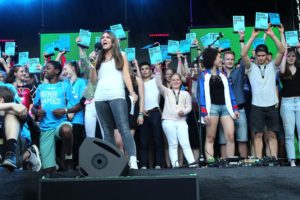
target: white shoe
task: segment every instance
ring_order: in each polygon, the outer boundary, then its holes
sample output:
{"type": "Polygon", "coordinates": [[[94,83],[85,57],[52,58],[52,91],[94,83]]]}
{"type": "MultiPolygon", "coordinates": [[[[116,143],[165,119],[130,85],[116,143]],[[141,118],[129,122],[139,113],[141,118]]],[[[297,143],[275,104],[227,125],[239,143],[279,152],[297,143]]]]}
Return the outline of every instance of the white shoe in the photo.
{"type": "Polygon", "coordinates": [[[32,171],[40,171],[40,170],[42,166],[40,157],[39,152],[39,151],[36,145],[32,145],[31,147],[26,150],[30,153],[30,156],[27,161],[31,163],[32,167],[32,171]]]}
{"type": "Polygon", "coordinates": [[[194,165],[189,165],[189,168],[195,168],[199,166],[196,164],[192,164],[194,165]]]}
{"type": "Polygon", "coordinates": [[[129,163],[128,162],[130,169],[138,169],[137,160],[138,159],[134,156],[130,156],[129,163]]]}
{"type": "Polygon", "coordinates": [[[140,168],[143,169],[143,170],[148,168],[144,166],[140,168]]]}
{"type": "Polygon", "coordinates": [[[155,169],[161,169],[161,167],[159,166],[155,166],[155,169]]]}
{"type": "Polygon", "coordinates": [[[292,167],[296,167],[296,165],[295,160],[291,160],[290,163],[291,168],[292,167]]]}

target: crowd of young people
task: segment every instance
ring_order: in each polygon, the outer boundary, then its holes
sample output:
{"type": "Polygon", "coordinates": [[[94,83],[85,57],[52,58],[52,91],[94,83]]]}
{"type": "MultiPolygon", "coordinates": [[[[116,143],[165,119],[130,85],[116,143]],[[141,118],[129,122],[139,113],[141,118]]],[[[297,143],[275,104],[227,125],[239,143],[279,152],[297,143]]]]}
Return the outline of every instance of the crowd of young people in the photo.
{"type": "Polygon", "coordinates": [[[101,37],[102,50],[97,49],[87,56],[87,49],[79,46],[79,61],[66,61],[64,51],[59,53],[56,59],[46,58],[44,66],[36,66],[42,69],[40,76],[29,74],[27,66],[14,64],[10,57],[4,54],[1,59],[0,100],[3,166],[13,169],[20,168],[38,171],[42,169],[50,173],[60,169],[69,170],[78,167],[78,150],[85,137],[95,137],[99,135],[104,140],[116,145],[128,158],[130,169],[139,169],[188,166],[196,168],[200,152],[204,152],[207,163],[215,162],[216,157],[228,158],[237,155],[243,158],[253,156],[260,159],[268,155],[278,160],[278,148],[286,150],[288,160],[291,166],[296,166],[295,137],[295,127],[300,135],[300,90],[298,86],[300,82],[298,55],[298,49],[287,46],[284,35],[284,27],[279,26],[280,39],[276,37],[271,27],[264,34],[273,40],[278,50],[274,59],[270,58],[268,47],[262,43],[253,50],[253,57],[248,57],[248,52],[260,31],[254,29],[249,40],[244,43],[244,33],[240,31],[241,57],[237,64],[234,49],[224,51],[212,47],[201,49],[197,40],[193,42],[197,46],[198,58],[189,65],[187,56],[177,53],[177,65],[171,68],[171,59],[153,66],[146,62],[128,62],[125,54],[120,50],[119,41],[111,31],[104,31],[101,37]],[[200,138],[205,137],[204,150],[200,149],[200,138]],[[279,141],[285,141],[285,148],[281,148],[279,141]],[[101,134],[96,133],[98,123],[101,134]],[[198,134],[198,129],[203,129],[202,134],[198,134]]]}

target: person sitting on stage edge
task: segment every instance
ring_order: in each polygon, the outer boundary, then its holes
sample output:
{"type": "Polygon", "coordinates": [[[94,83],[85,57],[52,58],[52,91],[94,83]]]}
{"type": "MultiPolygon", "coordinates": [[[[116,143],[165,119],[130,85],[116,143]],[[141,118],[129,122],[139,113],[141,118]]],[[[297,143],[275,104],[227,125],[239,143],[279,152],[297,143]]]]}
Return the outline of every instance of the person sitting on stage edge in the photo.
{"type": "Polygon", "coordinates": [[[5,155],[3,163],[2,163],[4,167],[6,167],[10,169],[14,169],[17,168],[16,158],[16,154],[17,142],[22,125],[24,123],[27,116],[27,111],[26,107],[21,104],[14,103],[14,94],[8,88],[4,86],[0,86],[0,116],[4,122],[4,130],[2,125],[1,135],[5,134],[4,135],[6,142],[5,149],[6,151],[4,155],[5,155]]]}

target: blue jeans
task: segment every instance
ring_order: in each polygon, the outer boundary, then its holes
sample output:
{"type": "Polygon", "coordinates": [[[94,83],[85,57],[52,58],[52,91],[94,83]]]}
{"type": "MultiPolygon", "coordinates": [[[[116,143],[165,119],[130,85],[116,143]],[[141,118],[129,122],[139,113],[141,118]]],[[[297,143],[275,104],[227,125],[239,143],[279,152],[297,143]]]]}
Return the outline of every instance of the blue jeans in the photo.
{"type": "Polygon", "coordinates": [[[300,97],[292,97],[288,98],[282,98],[281,109],[280,111],[283,122],[284,129],[285,133],[285,140],[287,155],[289,159],[295,159],[295,145],[294,141],[295,131],[295,126],[296,124],[298,134],[298,138],[300,138],[300,97]]]}
{"type": "Polygon", "coordinates": [[[99,119],[104,132],[104,140],[110,142],[111,144],[116,145],[114,137],[114,129],[118,129],[121,135],[124,145],[126,151],[128,152],[129,156],[136,156],[136,146],[134,140],[132,136],[129,128],[128,115],[128,111],[127,104],[125,99],[113,99],[115,100],[103,101],[96,101],[95,104],[97,115],[99,119]]]}

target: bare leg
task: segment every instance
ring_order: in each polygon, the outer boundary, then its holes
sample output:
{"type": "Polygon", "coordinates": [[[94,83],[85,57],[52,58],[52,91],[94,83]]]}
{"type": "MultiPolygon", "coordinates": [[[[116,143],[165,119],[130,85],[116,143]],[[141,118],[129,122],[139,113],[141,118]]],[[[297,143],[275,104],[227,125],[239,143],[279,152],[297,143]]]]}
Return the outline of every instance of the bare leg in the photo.
{"type": "Polygon", "coordinates": [[[217,127],[219,119],[219,117],[217,116],[211,116],[210,119],[210,124],[206,126],[206,132],[205,149],[205,153],[206,159],[208,159],[212,157],[214,157],[214,143],[216,135],[217,127]]]}
{"type": "Polygon", "coordinates": [[[235,152],[235,148],[234,133],[234,122],[231,116],[227,115],[225,116],[223,116],[220,118],[222,126],[223,127],[226,140],[226,153],[227,157],[231,157],[234,156],[235,152]]]}
{"type": "Polygon", "coordinates": [[[245,158],[249,157],[248,156],[248,147],[247,142],[238,142],[238,148],[240,157],[245,158]]]}
{"type": "Polygon", "coordinates": [[[220,144],[220,150],[221,156],[224,160],[225,159],[227,158],[226,151],[226,144],[220,144]]]}
{"type": "Polygon", "coordinates": [[[263,144],[263,133],[255,133],[254,144],[254,148],[256,157],[261,159],[262,158],[263,144]]]}
{"type": "Polygon", "coordinates": [[[69,125],[65,125],[67,124],[63,125],[60,129],[60,133],[59,134],[61,138],[62,136],[63,143],[63,147],[65,155],[70,156],[72,155],[73,144],[73,140],[72,127],[69,125]]]}
{"type": "Polygon", "coordinates": [[[272,132],[273,131],[268,131],[267,134],[269,138],[268,142],[270,150],[270,155],[276,158],[277,158],[278,152],[278,144],[277,137],[276,133],[272,132]]]}

